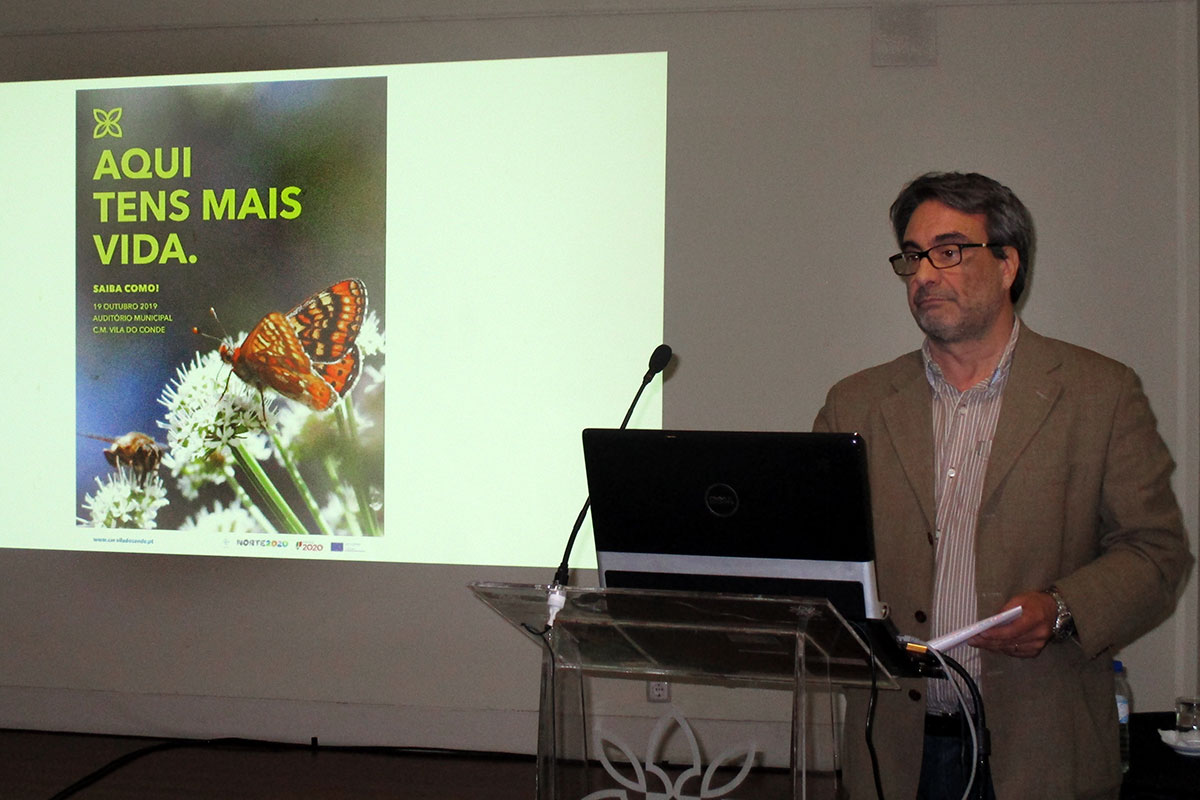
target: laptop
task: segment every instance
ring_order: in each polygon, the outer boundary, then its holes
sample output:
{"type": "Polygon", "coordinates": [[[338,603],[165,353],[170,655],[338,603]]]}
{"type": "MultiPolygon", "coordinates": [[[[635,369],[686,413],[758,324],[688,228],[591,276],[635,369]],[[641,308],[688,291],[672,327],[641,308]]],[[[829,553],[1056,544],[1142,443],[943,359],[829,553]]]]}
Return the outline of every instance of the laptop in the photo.
{"type": "Polygon", "coordinates": [[[859,434],[782,432],[585,429],[582,435],[600,582],[603,587],[695,591],[825,598],[848,620],[858,622],[892,674],[913,674],[913,666],[902,652],[877,591],[865,440],[859,434]]]}

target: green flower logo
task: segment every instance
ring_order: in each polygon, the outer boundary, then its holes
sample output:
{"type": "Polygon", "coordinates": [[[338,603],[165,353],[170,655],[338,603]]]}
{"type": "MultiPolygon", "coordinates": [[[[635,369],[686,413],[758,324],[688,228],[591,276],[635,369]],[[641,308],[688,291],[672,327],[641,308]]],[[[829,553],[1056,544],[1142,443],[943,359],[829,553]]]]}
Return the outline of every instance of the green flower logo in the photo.
{"type": "Polygon", "coordinates": [[[96,123],[93,133],[93,138],[98,139],[107,136],[120,139],[124,134],[119,123],[123,109],[119,107],[108,111],[101,109],[93,109],[93,117],[96,123]]]}

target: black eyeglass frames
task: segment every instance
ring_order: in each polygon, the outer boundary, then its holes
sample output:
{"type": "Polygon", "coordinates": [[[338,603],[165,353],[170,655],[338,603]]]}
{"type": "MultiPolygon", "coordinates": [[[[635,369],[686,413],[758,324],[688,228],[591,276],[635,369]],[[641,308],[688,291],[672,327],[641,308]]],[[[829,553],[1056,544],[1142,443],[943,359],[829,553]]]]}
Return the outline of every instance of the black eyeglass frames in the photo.
{"type": "Polygon", "coordinates": [[[889,261],[894,271],[898,276],[905,277],[910,276],[916,273],[919,263],[923,258],[928,258],[932,266],[937,269],[946,269],[960,264],[962,260],[962,250],[969,248],[996,247],[1001,246],[995,243],[943,243],[922,251],[903,251],[889,257],[889,261]]]}

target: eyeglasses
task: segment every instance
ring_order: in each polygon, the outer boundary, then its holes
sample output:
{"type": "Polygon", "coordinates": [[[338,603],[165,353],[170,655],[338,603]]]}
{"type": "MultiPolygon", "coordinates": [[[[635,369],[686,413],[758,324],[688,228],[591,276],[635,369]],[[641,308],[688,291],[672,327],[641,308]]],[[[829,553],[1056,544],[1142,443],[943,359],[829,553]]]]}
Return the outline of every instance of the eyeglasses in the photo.
{"type": "Polygon", "coordinates": [[[946,269],[960,264],[962,260],[962,250],[968,248],[996,247],[1001,246],[993,243],[943,243],[922,251],[903,251],[888,258],[895,273],[902,277],[910,276],[916,273],[920,261],[927,257],[934,268],[939,269],[946,269]]]}

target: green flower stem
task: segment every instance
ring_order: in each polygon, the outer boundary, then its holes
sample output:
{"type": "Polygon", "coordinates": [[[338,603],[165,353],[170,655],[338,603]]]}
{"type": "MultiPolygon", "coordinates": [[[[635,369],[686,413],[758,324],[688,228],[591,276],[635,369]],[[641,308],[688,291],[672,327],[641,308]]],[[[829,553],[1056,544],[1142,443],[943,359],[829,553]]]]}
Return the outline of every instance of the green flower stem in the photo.
{"type": "Polygon", "coordinates": [[[242,445],[230,445],[235,458],[247,476],[259,491],[264,499],[271,504],[283,522],[287,532],[295,534],[308,534],[307,530],[258,463],[256,459],[249,455],[242,445]]]}
{"type": "Polygon", "coordinates": [[[351,508],[351,503],[357,504],[357,499],[347,486],[341,482],[338,473],[338,461],[330,455],[322,459],[326,475],[332,485],[337,487],[338,491],[341,496],[342,502],[346,504],[347,512],[345,516],[346,525],[350,530],[350,536],[363,536],[364,532],[360,526],[358,508],[351,508]]]}
{"type": "Polygon", "coordinates": [[[351,441],[357,443],[358,430],[356,417],[354,413],[352,397],[348,396],[335,407],[335,416],[339,426],[346,437],[351,441]]]}
{"type": "MultiPolygon", "coordinates": [[[[360,526],[368,536],[382,536],[373,510],[369,503],[369,492],[362,482],[361,470],[354,470],[355,479],[352,486],[357,504],[357,509],[360,526]]],[[[351,398],[347,397],[344,402],[337,404],[335,413],[339,428],[350,442],[352,452],[362,452],[358,440],[358,427],[351,398]]]]}
{"type": "Polygon", "coordinates": [[[322,534],[327,535],[333,535],[320,512],[320,509],[305,480],[298,470],[289,450],[280,439],[276,428],[272,427],[269,431],[271,440],[285,468],[295,485],[322,534]]]}
{"type": "Polygon", "coordinates": [[[274,526],[236,478],[236,474],[231,471],[227,476],[227,481],[233,490],[235,496],[244,508],[255,518],[265,531],[272,531],[274,526]]]}

